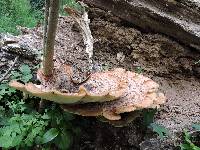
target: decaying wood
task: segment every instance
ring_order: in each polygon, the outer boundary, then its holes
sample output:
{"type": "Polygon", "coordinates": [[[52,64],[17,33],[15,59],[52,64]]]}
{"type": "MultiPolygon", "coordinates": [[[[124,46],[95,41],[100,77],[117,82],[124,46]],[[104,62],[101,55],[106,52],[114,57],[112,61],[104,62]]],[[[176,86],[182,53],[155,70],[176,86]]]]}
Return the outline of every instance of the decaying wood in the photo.
{"type": "Polygon", "coordinates": [[[81,12],[79,12],[76,10],[66,6],[65,5],[64,10],[74,18],[79,25],[82,31],[83,32],[81,32],[83,36],[83,40],[86,47],[86,52],[89,56],[89,58],[92,58],[93,54],[93,44],[94,42],[89,25],[90,23],[90,19],[88,18],[88,14],[85,10],[83,2],[82,4],[81,2],[79,3],[83,5],[82,6],[83,11],[81,12]]]}
{"type": "Polygon", "coordinates": [[[19,56],[17,56],[13,62],[13,63],[7,71],[0,79],[0,84],[4,79],[5,81],[5,79],[8,75],[15,65],[19,58],[19,56]]]}
{"type": "MultiPolygon", "coordinates": [[[[93,48],[94,40],[89,26],[90,22],[90,19],[88,17],[88,13],[85,9],[85,7],[87,7],[84,3],[80,2],[81,7],[82,5],[82,10],[80,11],[74,9],[67,6],[64,7],[64,9],[69,15],[73,17],[73,18],[78,24],[81,30],[81,33],[83,37],[83,41],[85,46],[86,55],[87,53],[89,60],[89,66],[88,70],[92,71],[93,67],[93,63],[92,59],[93,53],[93,48]]],[[[89,75],[82,81],[76,79],[78,78],[73,78],[71,79],[75,82],[73,83],[79,84],[86,81],[89,77],[91,75],[89,75]]]]}
{"type": "Polygon", "coordinates": [[[167,35],[176,39],[182,43],[200,50],[200,12],[199,14],[200,8],[200,1],[194,0],[178,0],[180,1],[172,0],[84,0],[85,3],[111,11],[115,15],[127,21],[128,21],[141,28],[148,31],[154,31],[159,33],[163,33],[167,35]]]}

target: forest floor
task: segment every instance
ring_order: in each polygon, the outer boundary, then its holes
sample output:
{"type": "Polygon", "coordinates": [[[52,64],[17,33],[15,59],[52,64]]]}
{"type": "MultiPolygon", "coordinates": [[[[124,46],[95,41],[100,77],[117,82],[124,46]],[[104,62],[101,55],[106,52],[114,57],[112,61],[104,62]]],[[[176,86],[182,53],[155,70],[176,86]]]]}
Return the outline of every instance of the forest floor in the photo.
{"type": "MultiPolygon", "coordinates": [[[[133,71],[141,71],[144,75],[149,77],[160,84],[160,88],[167,98],[167,102],[157,111],[155,118],[155,122],[163,126],[168,129],[172,137],[162,141],[157,140],[161,143],[154,144],[154,149],[167,149],[174,149],[170,145],[178,144],[179,140],[178,136],[182,133],[184,129],[190,129],[192,124],[200,122],[200,79],[198,78],[200,75],[200,65],[194,63],[200,59],[200,53],[179,43],[168,37],[160,34],[152,33],[146,33],[132,26],[131,24],[98,9],[93,9],[89,14],[91,21],[90,27],[94,38],[94,57],[93,57],[96,67],[105,70],[120,67],[133,71]]],[[[81,136],[80,149],[119,150],[139,149],[139,143],[142,149],[145,149],[146,144],[151,148],[151,142],[144,143],[144,141],[152,141],[149,139],[156,139],[156,135],[148,134],[141,126],[141,118],[139,118],[125,127],[117,128],[107,123],[100,122],[94,118],[88,118],[88,128],[82,129],[86,132],[81,136]]],[[[77,69],[84,73],[84,69],[88,67],[88,59],[83,47],[82,37],[76,24],[70,17],[61,17],[59,21],[58,31],[56,39],[56,57],[59,56],[62,62],[63,62],[76,66],[77,69]]],[[[42,49],[42,28],[37,28],[30,30],[26,34],[19,36],[19,42],[27,44],[37,49],[42,49]]],[[[1,65],[6,69],[7,65],[1,65]]],[[[29,60],[23,60],[21,62],[25,62],[29,60]]],[[[11,59],[7,61],[12,61],[12,56],[11,59]]]]}

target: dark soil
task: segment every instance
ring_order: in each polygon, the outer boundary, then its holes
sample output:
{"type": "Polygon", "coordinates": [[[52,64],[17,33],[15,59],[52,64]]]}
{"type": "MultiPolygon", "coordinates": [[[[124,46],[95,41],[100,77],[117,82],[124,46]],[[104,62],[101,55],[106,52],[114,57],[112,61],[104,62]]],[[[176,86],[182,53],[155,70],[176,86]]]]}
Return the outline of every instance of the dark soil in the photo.
{"type": "MultiPolygon", "coordinates": [[[[135,28],[130,24],[99,9],[92,9],[89,14],[91,21],[90,27],[95,40],[94,47],[94,58],[95,69],[106,70],[117,67],[122,67],[128,70],[140,72],[156,81],[160,84],[161,90],[167,97],[167,102],[158,111],[155,118],[155,122],[160,124],[167,128],[171,133],[171,137],[164,141],[161,141],[161,144],[155,143],[158,145],[156,149],[170,149],[179,142],[179,137],[176,136],[186,128],[190,128],[192,123],[200,123],[200,80],[198,79],[200,75],[200,65],[194,63],[200,59],[200,53],[179,43],[168,37],[158,34],[144,33],[135,28]]],[[[83,129],[83,133],[81,136],[80,149],[85,150],[93,149],[100,150],[136,150],[140,148],[139,144],[144,140],[148,140],[152,138],[156,139],[156,135],[148,132],[142,124],[142,118],[139,118],[125,127],[119,128],[114,127],[108,123],[102,122],[95,118],[87,118],[88,126],[83,129]]],[[[81,35],[75,22],[69,17],[61,17],[59,23],[58,32],[56,42],[56,49],[55,58],[58,62],[58,56],[62,63],[67,63],[75,66],[78,76],[84,76],[87,71],[88,65],[88,57],[85,53],[81,35]]],[[[37,49],[41,49],[42,45],[42,29],[39,28],[29,31],[29,36],[36,36],[35,40],[29,42],[30,46],[32,43],[37,49]]],[[[140,149],[146,149],[144,147],[140,149]]]]}

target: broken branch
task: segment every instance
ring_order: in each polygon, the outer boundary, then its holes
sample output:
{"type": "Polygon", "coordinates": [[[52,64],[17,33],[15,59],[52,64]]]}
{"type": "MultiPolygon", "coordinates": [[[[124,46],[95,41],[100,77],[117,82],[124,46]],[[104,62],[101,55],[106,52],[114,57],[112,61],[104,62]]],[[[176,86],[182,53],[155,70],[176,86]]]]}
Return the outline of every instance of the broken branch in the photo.
{"type": "Polygon", "coordinates": [[[19,57],[18,55],[13,62],[13,63],[7,71],[3,76],[4,77],[0,78],[0,83],[4,80],[13,68],[17,61],[18,61],[19,57]]]}

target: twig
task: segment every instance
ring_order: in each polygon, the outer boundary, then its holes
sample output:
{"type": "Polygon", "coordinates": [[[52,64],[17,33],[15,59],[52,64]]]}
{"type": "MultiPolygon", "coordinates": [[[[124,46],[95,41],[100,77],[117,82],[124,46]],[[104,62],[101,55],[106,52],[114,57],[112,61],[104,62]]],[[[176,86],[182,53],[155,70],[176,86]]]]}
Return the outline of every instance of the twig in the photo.
{"type": "Polygon", "coordinates": [[[50,0],[45,0],[45,13],[44,24],[43,39],[43,48],[45,54],[46,43],[47,37],[48,20],[49,18],[50,1],[50,0]]]}
{"type": "Polygon", "coordinates": [[[19,58],[19,56],[17,56],[14,61],[12,65],[11,66],[3,76],[3,77],[0,78],[0,83],[6,78],[10,71],[11,71],[18,60],[19,58]]]}
{"type": "MultiPolygon", "coordinates": [[[[43,54],[46,55],[46,47],[47,37],[48,23],[49,16],[50,4],[50,0],[45,0],[45,14],[44,23],[43,38],[43,54]]],[[[46,101],[42,99],[43,100],[40,100],[38,111],[39,113],[43,113],[41,112],[43,111],[45,107],[46,101]]]]}
{"type": "MultiPolygon", "coordinates": [[[[59,14],[59,6],[60,0],[46,0],[45,7],[45,24],[44,29],[43,48],[43,63],[42,61],[43,68],[43,72],[46,78],[47,77],[51,77],[53,73],[54,63],[53,59],[54,53],[55,40],[59,14]]],[[[43,99],[40,101],[39,108],[38,112],[42,112],[47,105],[49,103],[45,100],[43,99]]]]}
{"type": "Polygon", "coordinates": [[[53,73],[54,63],[53,58],[54,54],[55,40],[57,27],[59,14],[59,4],[60,0],[51,0],[50,3],[49,15],[48,20],[48,24],[47,29],[46,38],[44,38],[45,46],[43,57],[43,63],[42,61],[43,68],[43,72],[46,77],[51,77],[53,73]]]}

